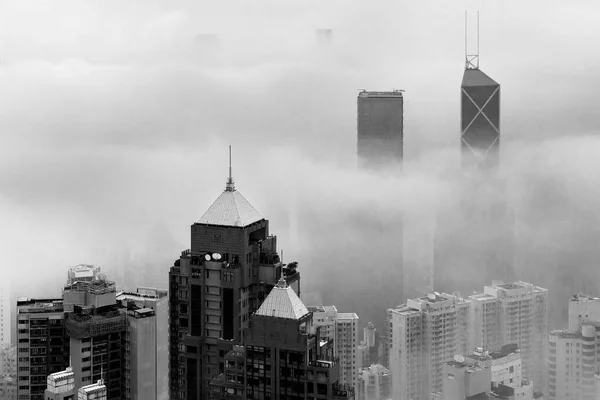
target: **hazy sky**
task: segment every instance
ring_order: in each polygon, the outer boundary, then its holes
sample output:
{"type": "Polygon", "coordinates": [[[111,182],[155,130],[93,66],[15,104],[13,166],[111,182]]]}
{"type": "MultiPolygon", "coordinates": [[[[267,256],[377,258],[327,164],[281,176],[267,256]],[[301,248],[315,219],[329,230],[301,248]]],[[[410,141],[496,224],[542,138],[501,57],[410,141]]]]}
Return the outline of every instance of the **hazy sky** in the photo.
{"type": "Polygon", "coordinates": [[[400,215],[427,215],[456,195],[445,175],[458,168],[459,130],[459,89],[464,63],[464,10],[481,13],[481,68],[502,85],[502,160],[522,231],[530,242],[523,251],[532,269],[551,261],[556,264],[594,264],[598,251],[586,243],[598,225],[599,163],[598,119],[600,74],[598,6],[594,1],[369,1],[220,1],[17,1],[0,4],[0,233],[2,274],[23,282],[26,275],[31,297],[39,287],[49,292],[63,281],[67,266],[83,262],[104,264],[127,249],[138,254],[163,254],[165,279],[169,265],[189,243],[189,229],[222,190],[227,171],[227,144],[233,144],[235,178],[239,190],[269,220],[288,261],[299,260],[306,291],[333,280],[343,281],[342,270],[374,261],[363,254],[374,253],[386,261],[393,253],[400,215]],[[360,89],[405,89],[405,153],[408,171],[402,179],[367,176],[354,171],[356,143],[356,93],[360,89]],[[174,241],[163,249],[147,235],[160,222],[174,241]],[[318,47],[314,31],[320,27],[333,29],[333,44],[318,47]],[[218,50],[199,44],[196,35],[218,35],[218,50]]]}

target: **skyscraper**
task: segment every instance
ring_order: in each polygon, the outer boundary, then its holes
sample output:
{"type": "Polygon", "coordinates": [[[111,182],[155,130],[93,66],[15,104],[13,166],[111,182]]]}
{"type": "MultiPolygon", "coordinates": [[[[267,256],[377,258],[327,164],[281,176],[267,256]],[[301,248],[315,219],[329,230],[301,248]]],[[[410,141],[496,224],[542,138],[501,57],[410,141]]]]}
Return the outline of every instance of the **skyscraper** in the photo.
{"type": "Polygon", "coordinates": [[[360,168],[371,169],[389,168],[396,166],[400,167],[403,159],[403,92],[399,90],[384,92],[369,92],[364,90],[359,93],[357,102],[358,108],[357,117],[358,131],[358,164],[360,168]]]}
{"type": "Polygon", "coordinates": [[[23,400],[44,400],[44,394],[46,387],[48,375],[65,369],[69,364],[69,342],[65,332],[64,312],[62,299],[35,299],[19,298],[17,302],[17,311],[16,320],[18,332],[17,367],[18,397],[23,400]]]}
{"type": "Polygon", "coordinates": [[[191,226],[191,249],[184,251],[169,272],[170,335],[170,398],[208,398],[209,383],[211,378],[224,372],[225,354],[232,350],[234,345],[242,343],[243,331],[249,325],[249,316],[258,309],[281,275],[299,295],[300,291],[300,275],[297,269],[297,262],[283,265],[277,253],[277,237],[269,234],[269,223],[236,189],[231,174],[231,164],[225,189],[199,220],[191,226]]]}

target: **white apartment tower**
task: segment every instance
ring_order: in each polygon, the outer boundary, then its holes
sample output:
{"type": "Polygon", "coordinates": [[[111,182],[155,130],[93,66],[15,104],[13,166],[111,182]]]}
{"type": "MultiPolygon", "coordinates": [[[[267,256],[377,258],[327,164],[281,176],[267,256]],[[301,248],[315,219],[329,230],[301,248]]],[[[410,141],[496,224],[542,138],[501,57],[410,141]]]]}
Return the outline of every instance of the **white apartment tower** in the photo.
{"type": "Polygon", "coordinates": [[[549,337],[549,370],[548,399],[553,400],[558,399],[581,400],[596,400],[599,394],[595,377],[596,368],[599,364],[597,360],[597,353],[598,343],[596,326],[589,324],[583,324],[579,332],[559,331],[553,331],[549,337]]]}
{"type": "Polygon", "coordinates": [[[394,399],[428,400],[431,393],[440,392],[443,386],[443,365],[457,354],[466,354],[468,349],[469,315],[469,301],[454,295],[434,293],[423,297],[408,300],[406,304],[402,305],[395,309],[388,310],[388,318],[390,325],[390,369],[392,373],[392,387],[394,399]]]}
{"type": "Polygon", "coordinates": [[[353,313],[338,313],[336,320],[336,328],[337,334],[334,340],[334,344],[340,364],[340,383],[355,386],[357,377],[357,362],[356,351],[358,343],[358,328],[359,318],[357,314],[353,313]]]}
{"type": "MultiPolygon", "coordinates": [[[[500,346],[515,344],[519,347],[522,360],[523,376],[534,381],[534,390],[545,393],[546,377],[546,366],[548,337],[547,328],[547,289],[541,288],[525,282],[504,283],[494,281],[491,286],[485,286],[484,293],[497,299],[497,311],[498,341],[500,346]]],[[[494,307],[488,308],[491,315],[480,314],[489,324],[496,324],[493,314],[494,307]]],[[[495,340],[495,336],[490,333],[489,336],[491,341],[495,340]]]]}
{"type": "Polygon", "coordinates": [[[354,313],[339,313],[334,305],[331,306],[312,306],[307,309],[313,313],[313,325],[321,327],[321,337],[334,340],[334,355],[339,358],[340,368],[340,383],[352,385],[356,384],[356,377],[359,359],[357,359],[358,333],[359,316],[354,313]]]}

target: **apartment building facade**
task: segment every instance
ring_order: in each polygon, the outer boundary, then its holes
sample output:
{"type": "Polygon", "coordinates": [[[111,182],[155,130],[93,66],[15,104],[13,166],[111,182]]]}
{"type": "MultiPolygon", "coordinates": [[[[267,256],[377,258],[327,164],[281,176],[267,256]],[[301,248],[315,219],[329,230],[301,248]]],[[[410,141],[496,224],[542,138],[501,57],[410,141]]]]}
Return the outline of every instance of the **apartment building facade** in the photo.
{"type": "Polygon", "coordinates": [[[388,310],[388,319],[390,326],[390,369],[392,373],[392,386],[394,399],[427,400],[432,392],[441,392],[443,384],[443,365],[455,355],[466,353],[468,349],[469,315],[469,301],[454,295],[433,293],[427,296],[409,300],[397,308],[388,310]]]}
{"type": "Polygon", "coordinates": [[[65,332],[65,317],[62,299],[35,299],[21,298],[17,300],[16,314],[17,334],[17,374],[18,396],[19,400],[44,400],[47,375],[64,370],[69,364],[69,341],[65,332]]]}

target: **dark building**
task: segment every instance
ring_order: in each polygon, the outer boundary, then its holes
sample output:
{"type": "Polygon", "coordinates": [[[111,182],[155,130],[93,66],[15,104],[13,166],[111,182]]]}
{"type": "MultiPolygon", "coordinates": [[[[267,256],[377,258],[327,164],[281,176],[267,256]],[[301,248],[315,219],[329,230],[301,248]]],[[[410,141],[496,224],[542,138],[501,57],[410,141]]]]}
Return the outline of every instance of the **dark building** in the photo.
{"type": "Polygon", "coordinates": [[[249,316],[257,310],[281,275],[300,294],[300,276],[296,269],[297,263],[283,265],[277,253],[277,240],[269,232],[269,224],[235,188],[230,171],[225,190],[210,207],[197,223],[191,225],[191,249],[184,251],[169,272],[170,331],[169,335],[170,357],[170,398],[175,399],[208,399],[209,381],[225,371],[225,355],[242,342],[244,329],[248,326],[249,316]]]}
{"type": "Polygon", "coordinates": [[[357,102],[358,108],[357,128],[358,134],[357,154],[359,167],[365,169],[377,169],[401,166],[403,157],[403,92],[398,90],[387,92],[369,92],[364,90],[359,93],[357,102]]]}
{"type": "Polygon", "coordinates": [[[492,168],[497,166],[499,162],[500,134],[500,85],[488,76],[478,68],[472,68],[468,65],[464,73],[461,88],[461,151],[463,168],[468,171],[474,168],[492,168]]]}
{"type": "Polygon", "coordinates": [[[244,338],[245,362],[239,369],[242,353],[237,348],[229,355],[235,358],[235,363],[229,364],[237,369],[229,370],[212,381],[211,399],[247,399],[251,400],[306,399],[354,399],[354,389],[350,386],[339,385],[339,367],[338,360],[334,355],[334,346],[333,339],[325,340],[320,338],[320,328],[313,327],[312,315],[283,277],[271,291],[257,312],[252,316],[244,338]]]}
{"type": "Polygon", "coordinates": [[[65,317],[62,299],[33,299],[19,298],[17,302],[17,374],[18,398],[30,400],[44,400],[44,394],[46,387],[48,375],[66,369],[69,365],[69,340],[66,334],[65,325],[65,317]]]}

